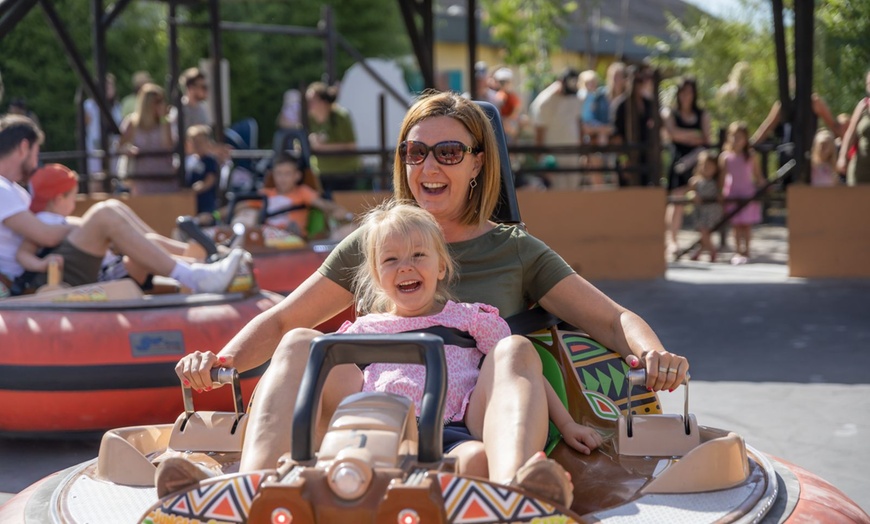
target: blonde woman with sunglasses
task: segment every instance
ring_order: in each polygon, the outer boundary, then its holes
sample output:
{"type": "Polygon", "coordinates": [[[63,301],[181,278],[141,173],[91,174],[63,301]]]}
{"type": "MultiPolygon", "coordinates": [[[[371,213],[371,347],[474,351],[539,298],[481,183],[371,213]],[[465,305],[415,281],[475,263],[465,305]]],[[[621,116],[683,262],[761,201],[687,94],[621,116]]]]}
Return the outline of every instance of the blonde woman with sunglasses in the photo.
{"type": "MultiPolygon", "coordinates": [[[[505,318],[520,312],[536,302],[562,319],[585,330],[598,341],[622,354],[629,365],[647,368],[648,387],[654,390],[673,389],[683,381],[690,366],[685,358],[666,351],[647,323],[603,294],[580,276],[558,255],[519,226],[498,224],[490,220],[499,198],[501,181],[497,145],[491,123],[478,105],[452,93],[426,93],[406,113],[399,135],[394,166],[395,198],[411,200],[434,216],[457,262],[459,279],[454,291],[458,301],[491,303],[505,318]]],[[[199,352],[186,357],[175,367],[179,377],[199,389],[211,388],[210,369],[225,366],[245,371],[271,360],[252,403],[241,462],[242,472],[274,467],[281,454],[290,449],[292,415],[311,340],[320,333],[312,328],[353,304],[352,276],[362,262],[361,233],[354,233],[341,243],[317,272],[278,305],[257,317],[218,353],[199,352]]],[[[483,441],[491,481],[511,483],[519,471],[544,464],[552,466],[548,491],[557,492],[570,489],[570,483],[557,464],[540,456],[547,437],[547,400],[540,359],[528,339],[515,335],[502,339],[483,359],[478,380],[464,418],[471,435],[483,441]]],[[[325,426],[337,404],[346,394],[361,390],[361,374],[355,365],[334,367],[326,382],[320,420],[325,426]]]]}

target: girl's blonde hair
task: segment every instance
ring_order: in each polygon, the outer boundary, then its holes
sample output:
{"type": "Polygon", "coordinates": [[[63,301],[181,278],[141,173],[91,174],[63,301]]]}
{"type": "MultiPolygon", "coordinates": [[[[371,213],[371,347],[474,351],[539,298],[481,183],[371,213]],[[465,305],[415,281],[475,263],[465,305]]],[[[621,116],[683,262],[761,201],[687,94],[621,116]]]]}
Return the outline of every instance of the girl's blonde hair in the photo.
{"type": "Polygon", "coordinates": [[[833,165],[836,163],[837,149],[836,150],[835,136],[831,131],[825,130],[820,130],[815,135],[812,147],[811,156],[811,161],[813,165],[818,165],[822,164],[833,165]]]}
{"type": "Polygon", "coordinates": [[[422,238],[425,247],[432,249],[446,267],[445,277],[439,281],[436,290],[436,301],[443,303],[453,298],[449,290],[450,285],[456,274],[455,263],[451,257],[442,230],[431,214],[411,201],[389,200],[366,213],[361,223],[363,262],[357,269],[353,282],[357,310],[359,314],[388,312],[394,304],[383,290],[378,278],[379,251],[387,237],[394,234],[410,239],[413,233],[417,233],[422,238]]]}
{"type": "Polygon", "coordinates": [[[750,137],[747,123],[743,121],[735,121],[728,126],[726,138],[723,150],[741,154],[748,159],[751,155],[751,151],[749,143],[749,137],[750,137]],[[735,138],[736,134],[742,132],[746,138],[742,152],[735,150],[735,138]]]}
{"type": "MultiPolygon", "coordinates": [[[[476,180],[481,190],[472,191],[459,221],[464,225],[480,225],[489,220],[498,203],[500,195],[501,177],[498,149],[492,125],[483,110],[475,103],[453,92],[426,91],[408,110],[401,126],[397,142],[397,151],[400,143],[405,141],[411,129],[418,124],[430,118],[445,116],[455,119],[464,126],[472,137],[472,143],[466,145],[480,150],[483,155],[482,166],[476,180]]],[[[403,200],[413,200],[406,173],[407,167],[396,153],[395,157],[393,179],[396,198],[403,200]]]]}

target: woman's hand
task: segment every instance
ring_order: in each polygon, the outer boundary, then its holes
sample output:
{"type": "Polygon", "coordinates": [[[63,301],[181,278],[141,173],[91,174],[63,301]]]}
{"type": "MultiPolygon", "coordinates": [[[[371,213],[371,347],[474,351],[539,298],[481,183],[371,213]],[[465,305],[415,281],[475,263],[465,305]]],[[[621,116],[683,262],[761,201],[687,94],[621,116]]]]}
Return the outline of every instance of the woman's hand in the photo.
{"type": "Polygon", "coordinates": [[[599,433],[593,428],[570,421],[559,428],[563,438],[569,446],[582,453],[588,455],[595,449],[603,443],[603,439],[599,433]]]}
{"type": "Polygon", "coordinates": [[[226,368],[233,367],[232,357],[221,357],[210,351],[202,352],[196,351],[182,358],[176,365],[175,370],[177,375],[184,385],[190,387],[198,392],[211,390],[213,386],[210,374],[213,368],[226,368]]]}
{"type": "Polygon", "coordinates": [[[62,255],[56,254],[50,254],[41,259],[43,269],[40,271],[44,272],[48,272],[49,268],[52,264],[56,264],[59,270],[63,269],[64,260],[62,255]]]}
{"type": "Polygon", "coordinates": [[[848,163],[845,157],[839,156],[836,165],[836,169],[838,173],[842,174],[846,174],[847,172],[847,167],[848,163]]]}
{"type": "Polygon", "coordinates": [[[688,372],[689,364],[687,358],[665,351],[648,351],[639,359],[630,357],[626,359],[632,368],[644,365],[647,375],[646,387],[653,391],[667,390],[672,391],[682,384],[688,372]]]}

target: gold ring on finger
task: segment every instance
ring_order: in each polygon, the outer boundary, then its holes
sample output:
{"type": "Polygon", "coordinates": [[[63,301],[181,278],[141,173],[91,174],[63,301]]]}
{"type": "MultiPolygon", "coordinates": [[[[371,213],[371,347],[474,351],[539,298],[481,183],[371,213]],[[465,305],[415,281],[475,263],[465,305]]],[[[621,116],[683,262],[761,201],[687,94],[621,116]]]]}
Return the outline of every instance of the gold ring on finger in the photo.
{"type": "Polygon", "coordinates": [[[677,373],[677,369],[673,368],[669,368],[667,372],[670,374],[671,373],[675,374],[677,373]]]}
{"type": "Polygon", "coordinates": [[[669,372],[669,369],[665,367],[660,366],[658,369],[658,371],[664,373],[669,372]]]}

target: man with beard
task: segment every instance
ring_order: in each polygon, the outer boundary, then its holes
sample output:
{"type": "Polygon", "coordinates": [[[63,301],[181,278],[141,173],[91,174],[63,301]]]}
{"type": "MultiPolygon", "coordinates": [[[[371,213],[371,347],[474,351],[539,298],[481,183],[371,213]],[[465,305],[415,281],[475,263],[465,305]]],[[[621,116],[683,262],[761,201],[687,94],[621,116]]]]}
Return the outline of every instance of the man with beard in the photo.
{"type": "Polygon", "coordinates": [[[60,255],[64,262],[64,282],[73,286],[92,283],[97,280],[103,259],[110,246],[153,274],[172,277],[185,286],[197,292],[224,292],[232,281],[245,254],[244,250],[236,249],[218,263],[209,265],[187,262],[173,258],[170,253],[180,255],[187,246],[158,236],[128,207],[115,199],[93,205],[81,218],[70,218],[68,224],[48,224],[41,221],[31,210],[31,196],[22,186],[37,168],[40,146],[44,139],[43,133],[31,119],[18,115],[0,116],[0,297],[8,295],[12,282],[24,272],[14,255],[25,238],[41,247],[52,248],[52,253],[60,255]]]}
{"type": "MultiPolygon", "coordinates": [[[[530,106],[530,112],[535,128],[535,145],[540,146],[558,146],[573,145],[578,146],[582,144],[581,122],[582,102],[577,96],[579,72],[571,68],[567,68],[556,81],[542,91],[533,101],[530,106]]],[[[545,174],[550,189],[565,190],[579,189],[582,177],[579,172],[561,172],[545,174]]],[[[557,168],[580,168],[580,158],[578,154],[561,154],[553,156],[557,168]]]]}

